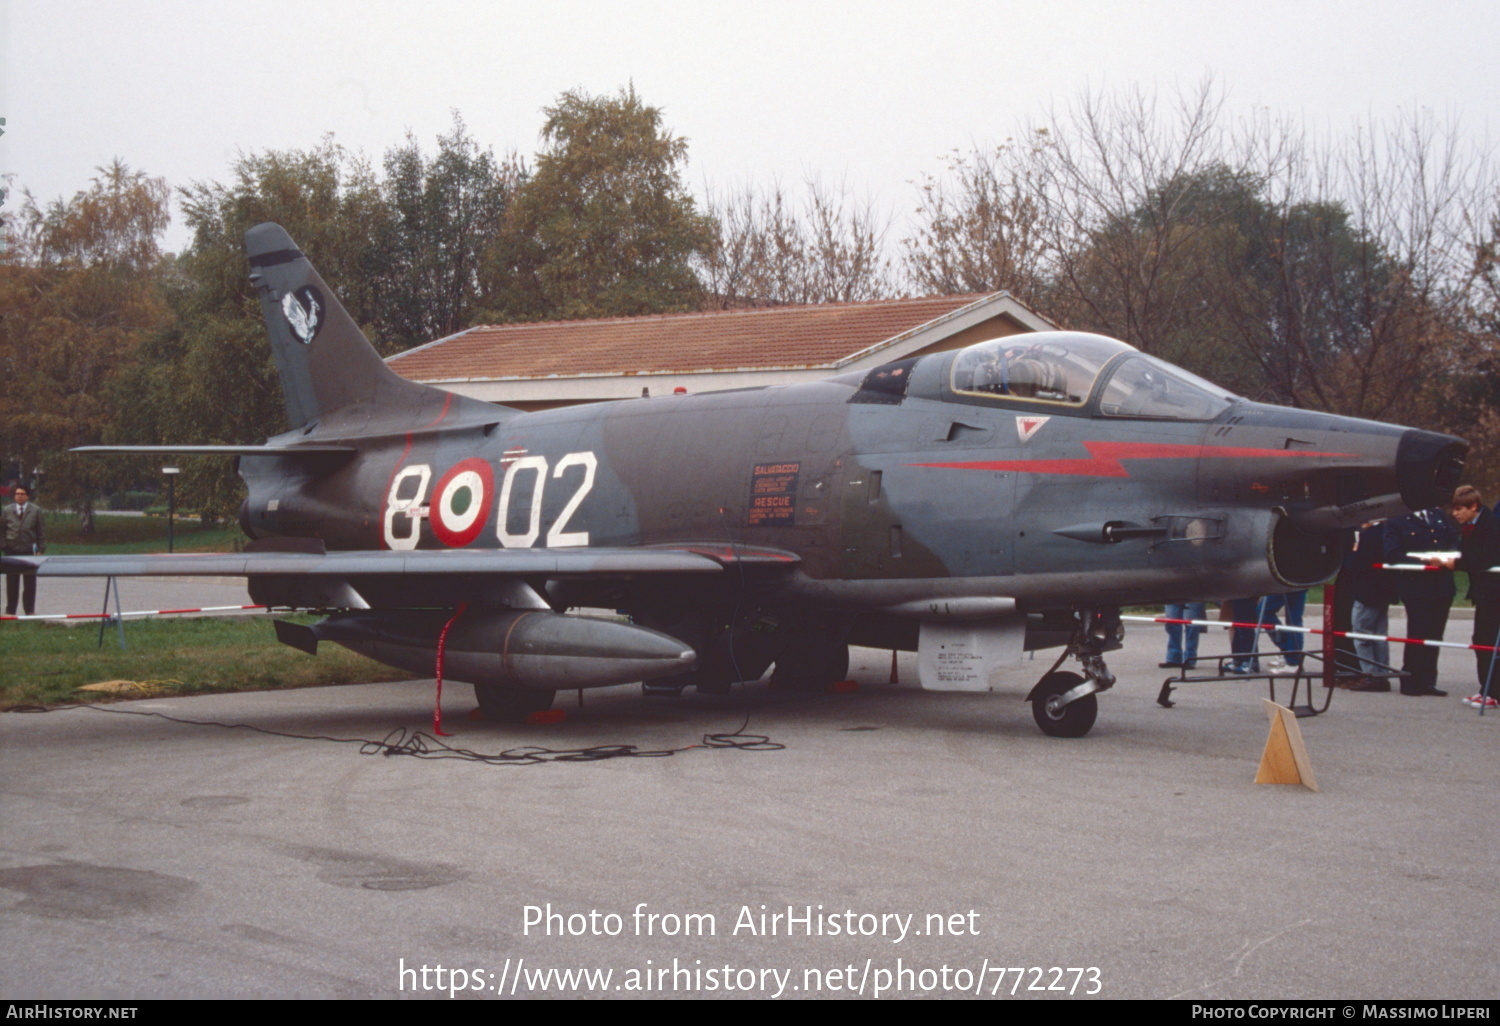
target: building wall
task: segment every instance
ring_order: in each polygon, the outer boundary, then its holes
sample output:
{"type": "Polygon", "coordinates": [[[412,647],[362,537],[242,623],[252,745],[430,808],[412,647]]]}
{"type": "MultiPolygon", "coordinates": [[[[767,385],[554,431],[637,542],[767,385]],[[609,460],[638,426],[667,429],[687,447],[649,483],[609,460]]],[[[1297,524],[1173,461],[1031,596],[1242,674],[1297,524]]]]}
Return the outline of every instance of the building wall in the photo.
{"type": "Polygon", "coordinates": [[[907,355],[924,355],[955,350],[980,342],[1027,332],[1034,330],[1005,315],[1001,315],[950,335],[936,343],[907,355]]]}

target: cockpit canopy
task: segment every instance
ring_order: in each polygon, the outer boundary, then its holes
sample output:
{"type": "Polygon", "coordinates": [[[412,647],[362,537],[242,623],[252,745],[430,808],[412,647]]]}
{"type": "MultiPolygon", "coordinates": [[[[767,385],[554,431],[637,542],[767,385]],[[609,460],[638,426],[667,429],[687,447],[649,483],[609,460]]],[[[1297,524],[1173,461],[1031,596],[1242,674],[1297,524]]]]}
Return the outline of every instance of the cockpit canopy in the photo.
{"type": "Polygon", "coordinates": [[[1099,413],[1109,417],[1204,421],[1214,419],[1237,398],[1234,394],[1173,365],[1144,354],[1136,354],[1119,360],[1113,367],[1099,398],[1099,413]]]}
{"type": "Polygon", "coordinates": [[[1086,402],[1102,368],[1114,357],[1135,350],[1125,343],[1097,335],[1071,332],[1013,336],[975,344],[961,351],[952,363],[952,388],[955,393],[1033,400],[1076,405],[1086,402]]]}
{"type": "Polygon", "coordinates": [[[1207,421],[1222,412],[1234,398],[1232,394],[1195,375],[1134,349],[1124,342],[1094,334],[1071,332],[1055,332],[1012,336],[974,344],[958,352],[951,365],[950,388],[956,395],[1083,408],[1098,389],[1097,414],[1109,417],[1207,421]]]}

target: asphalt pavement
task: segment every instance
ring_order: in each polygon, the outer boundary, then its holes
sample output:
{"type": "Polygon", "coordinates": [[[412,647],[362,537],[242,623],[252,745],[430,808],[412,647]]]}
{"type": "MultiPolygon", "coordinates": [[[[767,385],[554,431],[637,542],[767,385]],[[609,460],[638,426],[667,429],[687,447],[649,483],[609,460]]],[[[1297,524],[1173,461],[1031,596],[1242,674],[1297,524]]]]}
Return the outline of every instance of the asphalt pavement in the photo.
{"type": "MultiPolygon", "coordinates": [[[[1039,734],[1021,697],[1049,662],[1027,661],[1004,693],[969,695],[914,691],[915,658],[903,655],[891,685],[889,652],[858,650],[853,694],[787,695],[753,683],[729,695],[647,700],[632,686],[559,696],[566,722],[525,728],[468,721],[469,688],[445,686],[446,743],[476,753],[630,745],[671,756],[512,764],[361,754],[360,740],[431,728],[432,681],[124,702],[101,711],[0,714],[0,997],[248,997],[827,996],[1000,995],[1015,998],[1496,998],[1500,911],[1493,780],[1500,715],[1480,716],[1457,700],[1472,691],[1472,657],[1445,651],[1439,669],[1450,699],[1336,692],[1327,714],[1299,721],[1320,790],[1253,783],[1267,732],[1264,680],[1188,685],[1170,710],[1156,705],[1163,632],[1137,625],[1110,664],[1120,678],[1089,737],[1064,741],[1039,734]],[[769,736],[775,751],[702,747],[705,734],[734,731],[748,715],[747,732],[769,736]],[[190,725],[124,711],[235,725],[190,725]],[[247,728],[354,741],[304,740],[247,728]]],[[[220,604],[201,591],[142,604],[220,604]]]]}

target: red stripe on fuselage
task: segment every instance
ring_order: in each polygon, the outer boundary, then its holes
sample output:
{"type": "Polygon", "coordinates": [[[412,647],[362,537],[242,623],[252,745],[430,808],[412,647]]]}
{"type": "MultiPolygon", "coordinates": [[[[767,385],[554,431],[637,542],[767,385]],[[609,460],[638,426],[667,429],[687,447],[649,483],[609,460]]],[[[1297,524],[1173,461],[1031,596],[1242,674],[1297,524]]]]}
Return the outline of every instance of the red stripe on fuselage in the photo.
{"type": "MultiPolygon", "coordinates": [[[[382,515],[389,502],[390,491],[397,475],[403,467],[413,445],[413,433],[408,431],[404,436],[405,442],[403,453],[398,457],[388,478],[381,504],[382,515]]],[[[380,531],[379,544],[382,549],[389,549],[383,528],[380,531]]],[[[448,409],[445,404],[444,412],[448,409]]],[[[412,528],[416,529],[415,522],[412,528]]]]}
{"type": "Polygon", "coordinates": [[[450,410],[455,393],[449,392],[446,396],[441,410],[435,418],[423,427],[428,428],[433,427],[445,419],[450,410]]]}
{"type": "MultiPolygon", "coordinates": [[[[394,465],[386,483],[385,496],[389,496],[391,486],[397,475],[404,466],[413,446],[413,432],[406,432],[403,452],[394,465]]],[[[449,392],[445,397],[442,409],[434,419],[423,426],[424,430],[436,425],[445,419],[451,407],[455,393],[449,392]]],[[[384,531],[382,531],[379,540],[381,548],[389,548],[385,540],[384,531]]],[[[382,510],[389,499],[382,499],[382,510]]]]}
{"type": "Polygon", "coordinates": [[[1120,461],[1129,459],[1237,458],[1244,459],[1297,457],[1304,458],[1355,458],[1355,454],[1276,449],[1247,448],[1185,444],[1093,441],[1084,441],[1083,446],[1090,454],[1090,459],[1061,459],[1003,460],[906,464],[910,466],[973,470],[1009,471],[1042,474],[1107,477],[1130,477],[1129,473],[1120,461]]]}

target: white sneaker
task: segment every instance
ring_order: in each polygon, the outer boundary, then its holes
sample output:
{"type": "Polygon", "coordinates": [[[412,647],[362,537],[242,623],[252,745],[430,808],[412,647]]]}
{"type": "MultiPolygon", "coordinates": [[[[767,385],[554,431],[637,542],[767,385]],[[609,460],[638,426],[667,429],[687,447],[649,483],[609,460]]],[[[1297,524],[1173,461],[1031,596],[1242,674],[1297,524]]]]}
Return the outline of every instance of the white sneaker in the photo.
{"type": "Polygon", "coordinates": [[[1278,655],[1267,658],[1265,661],[1266,672],[1273,674],[1281,674],[1287,672],[1287,665],[1284,657],[1278,655]]]}

